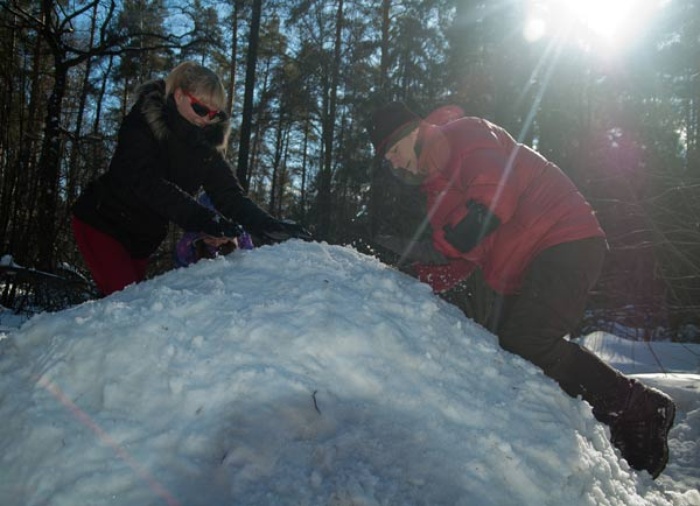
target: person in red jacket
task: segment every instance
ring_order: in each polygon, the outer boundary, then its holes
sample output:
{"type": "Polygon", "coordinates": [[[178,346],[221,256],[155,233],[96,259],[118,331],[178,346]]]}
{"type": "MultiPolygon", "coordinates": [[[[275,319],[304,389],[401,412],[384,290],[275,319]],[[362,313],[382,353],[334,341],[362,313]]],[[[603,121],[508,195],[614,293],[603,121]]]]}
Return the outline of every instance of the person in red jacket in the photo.
{"type": "Polygon", "coordinates": [[[370,139],[378,155],[384,157],[398,175],[419,182],[427,201],[427,218],[433,236],[428,244],[387,239],[384,244],[414,263],[416,275],[440,294],[466,279],[478,266],[483,272],[485,281],[500,297],[502,305],[492,328],[501,347],[532,362],[572,397],[580,396],[592,406],[594,417],[610,427],[611,440],[634,469],[648,471],[655,479],[664,469],[668,460],[667,437],[676,413],[672,398],[618,372],[585,348],[566,338],[582,318],[589,292],[598,279],[607,249],[606,239],[592,208],[561,169],[528,147],[515,141],[504,129],[484,119],[432,113],[425,121],[401,102],[392,102],[376,110],[369,126],[370,139]]]}

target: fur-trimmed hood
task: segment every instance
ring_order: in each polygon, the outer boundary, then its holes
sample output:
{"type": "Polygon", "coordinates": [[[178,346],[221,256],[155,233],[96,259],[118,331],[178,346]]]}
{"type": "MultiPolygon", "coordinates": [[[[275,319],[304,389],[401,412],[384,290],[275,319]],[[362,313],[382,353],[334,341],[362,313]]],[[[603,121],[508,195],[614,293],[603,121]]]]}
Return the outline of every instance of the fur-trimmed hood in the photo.
{"type": "MultiPolygon", "coordinates": [[[[172,95],[166,97],[164,80],[155,80],[142,84],[137,91],[136,109],[141,113],[157,139],[162,141],[167,139],[174,132],[186,131],[222,152],[226,150],[230,128],[230,120],[221,121],[201,128],[187,122],[178,112],[172,95]]],[[[191,134],[186,136],[191,139],[191,134]]]]}

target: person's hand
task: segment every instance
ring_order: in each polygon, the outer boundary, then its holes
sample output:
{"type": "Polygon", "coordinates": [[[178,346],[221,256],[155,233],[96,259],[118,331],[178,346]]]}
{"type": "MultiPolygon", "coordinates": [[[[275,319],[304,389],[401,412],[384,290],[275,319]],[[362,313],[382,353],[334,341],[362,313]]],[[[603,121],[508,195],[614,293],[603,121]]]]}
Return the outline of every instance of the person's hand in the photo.
{"type": "Polygon", "coordinates": [[[261,234],[267,239],[273,242],[280,242],[295,238],[307,241],[313,241],[313,237],[311,233],[307,231],[304,227],[294,222],[278,220],[271,220],[264,229],[261,234]]]}
{"type": "Polygon", "coordinates": [[[219,237],[204,235],[201,240],[207,245],[215,248],[219,248],[227,244],[233,243],[235,247],[237,243],[237,239],[228,237],[219,237]]]}
{"type": "Polygon", "coordinates": [[[221,216],[217,216],[217,218],[208,223],[203,229],[202,232],[208,236],[212,237],[233,239],[241,235],[244,231],[241,226],[221,216]]]}
{"type": "Polygon", "coordinates": [[[418,274],[415,263],[399,263],[396,267],[399,271],[409,276],[416,278],[418,277],[418,274]]]}
{"type": "Polygon", "coordinates": [[[395,254],[399,255],[401,263],[410,262],[419,262],[424,264],[443,265],[448,263],[449,261],[441,252],[437,251],[431,239],[417,241],[412,238],[388,235],[377,235],[374,240],[379,246],[395,254]]]}
{"type": "Polygon", "coordinates": [[[194,249],[196,261],[205,258],[209,259],[214,258],[217,256],[230,254],[238,248],[237,238],[217,237],[202,234],[200,237],[193,241],[192,245],[194,249]]]}

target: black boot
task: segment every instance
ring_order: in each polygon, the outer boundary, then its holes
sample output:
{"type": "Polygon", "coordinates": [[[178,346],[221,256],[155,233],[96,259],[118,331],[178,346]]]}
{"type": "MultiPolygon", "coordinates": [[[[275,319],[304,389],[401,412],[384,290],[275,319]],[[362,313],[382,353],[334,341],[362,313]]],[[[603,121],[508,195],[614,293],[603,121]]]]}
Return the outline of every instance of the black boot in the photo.
{"type": "Polygon", "coordinates": [[[671,398],[662,392],[632,380],[627,398],[621,411],[596,414],[597,418],[610,426],[612,444],[618,448],[631,467],[639,471],[646,470],[655,480],[665,468],[669,457],[667,437],[675,418],[675,406],[671,398]]]}
{"type": "Polygon", "coordinates": [[[631,467],[637,470],[646,470],[655,479],[666,466],[669,455],[667,437],[675,416],[675,406],[670,397],[656,389],[647,387],[638,381],[626,377],[611,367],[591,352],[583,348],[570,347],[568,354],[560,353],[563,358],[557,366],[545,372],[551,377],[557,380],[564,390],[573,397],[580,396],[592,405],[595,417],[610,427],[612,444],[619,449],[631,467]]]}

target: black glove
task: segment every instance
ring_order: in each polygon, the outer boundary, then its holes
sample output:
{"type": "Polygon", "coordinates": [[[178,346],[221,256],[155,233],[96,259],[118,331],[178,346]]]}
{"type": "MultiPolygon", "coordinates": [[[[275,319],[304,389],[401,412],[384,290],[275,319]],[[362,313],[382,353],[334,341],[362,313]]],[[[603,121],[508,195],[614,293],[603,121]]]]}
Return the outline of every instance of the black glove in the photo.
{"type": "Polygon", "coordinates": [[[242,234],[244,231],[241,226],[221,216],[218,216],[211,220],[202,230],[202,232],[208,235],[216,237],[220,237],[235,238],[242,234]]]}
{"type": "Polygon", "coordinates": [[[292,238],[301,239],[307,241],[313,241],[313,236],[305,228],[298,224],[293,222],[277,220],[272,219],[266,225],[260,233],[268,240],[275,243],[285,241],[292,238]]]}
{"type": "Polygon", "coordinates": [[[394,253],[399,255],[402,261],[416,261],[423,264],[442,265],[448,264],[449,260],[441,253],[435,249],[434,245],[431,239],[416,241],[412,239],[399,236],[383,235],[377,235],[375,241],[378,245],[394,253]]]}
{"type": "Polygon", "coordinates": [[[416,268],[416,263],[412,263],[408,264],[404,263],[405,264],[398,264],[396,267],[399,271],[409,276],[416,278],[418,277],[418,274],[416,268]]]}

